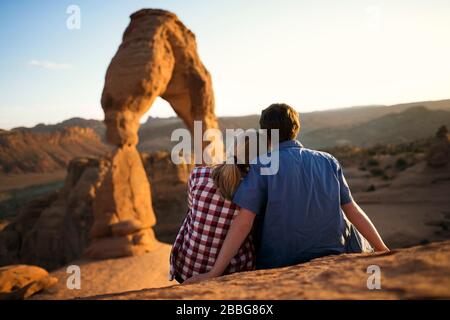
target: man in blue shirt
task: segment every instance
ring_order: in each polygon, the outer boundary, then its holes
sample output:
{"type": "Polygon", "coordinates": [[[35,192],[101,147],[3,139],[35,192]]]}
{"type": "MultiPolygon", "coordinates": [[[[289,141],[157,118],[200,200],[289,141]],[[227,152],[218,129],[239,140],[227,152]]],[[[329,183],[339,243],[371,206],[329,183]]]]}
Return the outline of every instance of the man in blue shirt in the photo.
{"type": "Polygon", "coordinates": [[[262,174],[262,168],[271,166],[259,163],[250,166],[250,170],[235,193],[233,201],[242,208],[232,224],[214,266],[208,273],[195,276],[187,281],[187,283],[201,280],[221,275],[252,229],[256,217],[257,268],[263,269],[287,266],[304,262],[322,256],[347,252],[367,252],[370,248],[365,239],[371,244],[376,251],[385,251],[389,250],[382,240],[373,224],[361,208],[354,201],[338,161],[330,154],[305,148],[296,139],[300,129],[300,122],[298,114],[293,108],[285,104],[273,104],[262,112],[260,123],[261,129],[267,129],[270,137],[270,130],[277,129],[279,133],[279,143],[277,148],[269,153],[269,158],[278,158],[278,169],[276,173],[269,175],[262,174]]]}

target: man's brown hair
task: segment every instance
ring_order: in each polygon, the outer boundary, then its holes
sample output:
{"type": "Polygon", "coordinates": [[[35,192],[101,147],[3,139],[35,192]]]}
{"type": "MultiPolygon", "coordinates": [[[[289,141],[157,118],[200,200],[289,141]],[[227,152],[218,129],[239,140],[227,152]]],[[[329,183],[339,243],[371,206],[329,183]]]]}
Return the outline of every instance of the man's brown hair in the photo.
{"type": "Polygon", "coordinates": [[[270,135],[270,129],[279,129],[279,142],[296,139],[297,136],[300,130],[300,118],[298,113],[295,109],[288,105],[283,103],[277,103],[271,105],[267,108],[262,111],[259,123],[261,129],[265,129],[269,130],[268,134],[270,135]]]}

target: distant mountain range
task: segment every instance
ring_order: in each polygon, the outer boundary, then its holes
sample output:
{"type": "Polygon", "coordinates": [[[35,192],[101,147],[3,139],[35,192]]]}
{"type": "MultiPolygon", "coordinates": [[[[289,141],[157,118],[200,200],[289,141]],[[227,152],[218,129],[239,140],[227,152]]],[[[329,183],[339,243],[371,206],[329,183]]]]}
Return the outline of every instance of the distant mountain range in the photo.
{"type": "MultiPolygon", "coordinates": [[[[400,143],[429,137],[442,125],[450,126],[450,100],[442,100],[383,106],[354,107],[306,113],[301,113],[301,132],[299,138],[306,147],[322,149],[340,145],[350,145],[366,147],[379,143],[400,143]]],[[[102,121],[73,118],[56,124],[40,124],[30,128],[20,127],[9,130],[0,130],[0,173],[44,172],[64,168],[70,159],[76,156],[96,156],[106,153],[110,148],[104,141],[105,128],[102,121]]],[[[141,126],[139,133],[140,141],[138,147],[141,151],[170,150],[175,143],[170,141],[172,130],[185,126],[179,118],[149,118],[141,126]]],[[[219,117],[219,124],[222,130],[237,128],[258,128],[259,115],[250,115],[237,117],[219,117]]]]}
{"type": "Polygon", "coordinates": [[[422,106],[415,106],[398,113],[393,113],[382,116],[366,122],[347,127],[335,127],[323,128],[307,132],[303,136],[300,135],[301,141],[307,146],[311,146],[314,148],[328,148],[343,145],[350,145],[364,147],[368,147],[377,144],[395,144],[417,140],[429,137],[433,135],[441,125],[445,125],[450,126],[450,112],[443,110],[430,110],[422,106]]]}

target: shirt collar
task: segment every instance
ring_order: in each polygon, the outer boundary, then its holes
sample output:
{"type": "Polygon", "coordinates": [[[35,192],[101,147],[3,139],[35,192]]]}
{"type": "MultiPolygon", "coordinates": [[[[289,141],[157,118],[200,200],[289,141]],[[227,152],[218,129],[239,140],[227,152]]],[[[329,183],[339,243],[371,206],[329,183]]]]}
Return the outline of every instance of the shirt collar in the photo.
{"type": "Polygon", "coordinates": [[[286,140],[288,141],[284,141],[280,143],[279,142],[278,148],[279,150],[296,147],[298,148],[302,148],[304,146],[297,140],[286,140]]]}

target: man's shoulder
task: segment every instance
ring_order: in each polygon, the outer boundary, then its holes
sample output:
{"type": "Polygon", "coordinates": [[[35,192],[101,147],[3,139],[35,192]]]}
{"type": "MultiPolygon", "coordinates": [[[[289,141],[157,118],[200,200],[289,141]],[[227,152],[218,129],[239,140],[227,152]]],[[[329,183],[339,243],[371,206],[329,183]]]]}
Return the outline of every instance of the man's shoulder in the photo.
{"type": "MultiPolygon", "coordinates": [[[[271,164],[267,164],[269,159],[271,159],[274,155],[282,158],[288,160],[284,155],[293,155],[286,149],[280,150],[270,151],[264,154],[257,157],[251,162],[251,166],[258,167],[263,167],[271,164]]],[[[300,152],[298,154],[299,157],[304,156],[324,159],[338,163],[338,160],[331,154],[327,152],[308,148],[302,147],[300,152]]]]}
{"type": "Polygon", "coordinates": [[[335,169],[339,168],[340,166],[339,161],[331,154],[327,152],[323,151],[305,148],[303,148],[302,151],[304,156],[306,156],[316,161],[324,163],[328,163],[335,169]]]}
{"type": "Polygon", "coordinates": [[[306,148],[302,148],[302,152],[303,152],[308,155],[314,157],[321,158],[333,161],[337,161],[337,160],[333,155],[329,153],[324,151],[306,148]]]}

